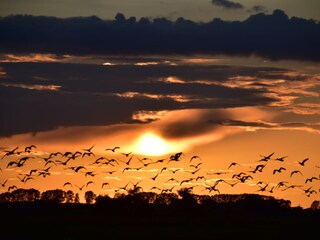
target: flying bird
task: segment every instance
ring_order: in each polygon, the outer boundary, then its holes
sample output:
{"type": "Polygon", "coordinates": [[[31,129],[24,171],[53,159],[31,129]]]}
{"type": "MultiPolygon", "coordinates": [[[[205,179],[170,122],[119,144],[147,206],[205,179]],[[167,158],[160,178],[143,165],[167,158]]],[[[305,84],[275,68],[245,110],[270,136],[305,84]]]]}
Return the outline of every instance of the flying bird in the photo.
{"type": "Polygon", "coordinates": [[[314,177],[308,178],[305,180],[305,183],[312,182],[314,180],[320,180],[319,178],[312,176],[314,177]]]}
{"type": "Polygon", "coordinates": [[[305,166],[306,161],[307,161],[310,159],[308,158],[303,159],[305,160],[299,161],[298,162],[301,166],[305,166]]]}
{"type": "Polygon", "coordinates": [[[85,186],[86,185],[83,185],[80,187],[76,185],[75,185],[81,192],[85,186]]]}
{"type": "Polygon", "coordinates": [[[286,168],[282,167],[278,168],[280,169],[275,169],[273,170],[273,174],[275,174],[276,172],[280,172],[279,173],[283,171],[284,170],[286,170],[286,168]]]}
{"type": "Polygon", "coordinates": [[[111,150],[110,151],[114,152],[118,149],[119,149],[121,148],[117,146],[113,148],[106,148],[105,151],[111,150]]]}
{"type": "Polygon", "coordinates": [[[120,153],[123,155],[127,157],[132,153],[132,151],[128,153],[120,153]]]}
{"type": "Polygon", "coordinates": [[[7,156],[13,155],[17,152],[14,152],[20,147],[18,146],[14,148],[15,149],[3,151],[5,152],[5,155],[3,155],[2,159],[7,156]]]}
{"type": "Polygon", "coordinates": [[[86,187],[88,187],[88,185],[93,184],[95,183],[93,181],[89,181],[86,183],[86,187]]]}
{"type": "Polygon", "coordinates": [[[266,161],[270,160],[272,156],[273,156],[275,152],[272,153],[267,156],[265,156],[259,155],[264,158],[260,159],[260,161],[266,161]]]}
{"type": "Polygon", "coordinates": [[[18,186],[12,185],[8,187],[8,191],[10,191],[12,189],[17,189],[17,187],[18,186]]]}
{"type": "Polygon", "coordinates": [[[33,148],[38,148],[34,145],[32,145],[25,147],[25,150],[24,151],[28,153],[30,153],[31,152],[33,148]]]}
{"type": "Polygon", "coordinates": [[[159,174],[158,172],[154,177],[150,178],[154,181],[155,181],[159,174]]]}
{"type": "Polygon", "coordinates": [[[64,187],[68,185],[70,185],[72,187],[74,186],[69,182],[67,182],[63,184],[63,188],[64,187]]]}
{"type": "Polygon", "coordinates": [[[201,161],[201,158],[197,155],[195,155],[191,157],[189,162],[190,164],[192,160],[195,159],[200,159],[201,161]]]}
{"type": "Polygon", "coordinates": [[[297,170],[293,171],[292,171],[290,175],[291,178],[293,174],[301,173],[300,174],[302,175],[301,171],[297,170]]]}
{"type": "Polygon", "coordinates": [[[119,160],[122,162],[126,164],[127,165],[129,165],[131,161],[133,158],[133,156],[132,156],[127,160],[129,161],[123,161],[119,160]]]}
{"type": "Polygon", "coordinates": [[[168,179],[165,183],[172,181],[173,182],[179,182],[179,181],[173,178],[169,178],[171,179],[168,179]]]}
{"type": "Polygon", "coordinates": [[[8,179],[6,180],[2,183],[0,183],[2,187],[5,187],[6,183],[7,183],[8,179]]]}
{"type": "Polygon", "coordinates": [[[287,157],[289,156],[285,156],[281,157],[278,157],[274,159],[274,160],[283,162],[286,157],[287,157]]]}
{"type": "Polygon", "coordinates": [[[190,167],[198,168],[202,163],[203,162],[198,163],[197,165],[191,164],[190,167]]]}
{"type": "Polygon", "coordinates": [[[96,155],[92,152],[84,152],[82,155],[82,157],[85,157],[86,155],[90,156],[94,156],[96,155]]]}
{"type": "Polygon", "coordinates": [[[233,166],[237,166],[236,165],[240,166],[241,165],[236,162],[232,162],[228,167],[227,169],[229,169],[233,166]]]}
{"type": "Polygon", "coordinates": [[[84,149],[83,150],[88,152],[92,152],[91,151],[95,145],[91,146],[90,148],[84,149]]]}
{"type": "Polygon", "coordinates": [[[107,182],[106,182],[102,183],[101,189],[102,188],[105,186],[109,186],[111,185],[107,182]]]}

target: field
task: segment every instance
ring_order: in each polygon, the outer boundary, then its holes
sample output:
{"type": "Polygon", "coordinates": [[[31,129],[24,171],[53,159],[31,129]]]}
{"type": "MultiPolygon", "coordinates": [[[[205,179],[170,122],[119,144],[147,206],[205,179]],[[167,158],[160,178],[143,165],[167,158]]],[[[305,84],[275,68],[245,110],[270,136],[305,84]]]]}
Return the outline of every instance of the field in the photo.
{"type": "Polygon", "coordinates": [[[205,208],[185,206],[103,206],[95,204],[60,204],[38,203],[6,203],[0,205],[2,235],[9,239],[112,239],[180,239],[298,239],[310,239],[318,234],[318,229],[320,221],[320,212],[315,210],[296,208],[287,209],[276,212],[269,209],[250,209],[236,208],[238,206],[217,208],[205,208]]]}

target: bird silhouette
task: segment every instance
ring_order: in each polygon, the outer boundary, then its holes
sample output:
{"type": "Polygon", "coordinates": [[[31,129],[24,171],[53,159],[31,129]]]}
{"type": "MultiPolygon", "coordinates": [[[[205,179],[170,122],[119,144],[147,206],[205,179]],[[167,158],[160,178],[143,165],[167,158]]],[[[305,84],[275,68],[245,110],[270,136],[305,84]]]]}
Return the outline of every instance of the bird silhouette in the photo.
{"type": "Polygon", "coordinates": [[[207,179],[203,176],[199,176],[196,178],[196,182],[197,181],[201,179],[205,180],[207,179]]]}
{"type": "Polygon", "coordinates": [[[85,173],[85,178],[87,176],[91,176],[93,177],[98,174],[93,172],[95,171],[88,171],[86,172],[85,173]]]}
{"type": "Polygon", "coordinates": [[[160,171],[161,174],[163,171],[167,170],[167,167],[163,167],[160,171]]]}
{"type": "Polygon", "coordinates": [[[63,184],[63,188],[64,187],[68,185],[71,185],[69,186],[73,187],[72,183],[68,182],[67,182],[63,184]]]}
{"type": "Polygon", "coordinates": [[[127,183],[124,187],[120,187],[119,190],[123,190],[127,191],[127,187],[129,183],[127,183]]]}
{"type": "Polygon", "coordinates": [[[105,171],[104,173],[110,174],[110,175],[117,171],[118,170],[113,170],[111,171],[105,171]]]}
{"type": "Polygon", "coordinates": [[[269,184],[268,182],[267,184],[264,185],[266,186],[260,187],[262,186],[258,185],[260,188],[258,191],[258,192],[261,191],[263,192],[266,191],[267,188],[269,184]]]}
{"type": "Polygon", "coordinates": [[[130,165],[131,160],[132,162],[133,156],[132,156],[127,160],[129,161],[123,161],[119,160],[122,162],[126,164],[126,165],[130,165]]]}
{"type": "Polygon", "coordinates": [[[92,152],[91,151],[95,145],[91,146],[90,148],[84,149],[83,150],[88,152],[92,152]]]}
{"type": "Polygon", "coordinates": [[[122,173],[126,171],[133,169],[129,167],[127,167],[123,169],[122,172],[122,173]]]}
{"type": "Polygon", "coordinates": [[[105,151],[109,151],[109,150],[113,152],[114,152],[118,149],[119,149],[121,148],[117,146],[113,148],[106,148],[105,151]]]}
{"type": "Polygon", "coordinates": [[[301,185],[289,185],[287,186],[283,189],[281,190],[284,191],[290,189],[296,188],[300,188],[303,186],[301,185]]]}
{"type": "Polygon", "coordinates": [[[96,155],[92,152],[85,152],[82,154],[82,158],[83,157],[87,156],[85,155],[90,156],[94,156],[96,155]]]}
{"type": "Polygon", "coordinates": [[[190,171],[191,174],[194,174],[198,172],[199,170],[200,172],[200,168],[198,168],[194,171],[190,171]]]}
{"type": "Polygon", "coordinates": [[[300,174],[302,175],[301,171],[297,170],[295,170],[291,172],[290,176],[291,178],[293,174],[301,173],[300,174]]]}
{"type": "Polygon", "coordinates": [[[161,190],[159,187],[154,186],[149,190],[151,191],[155,189],[156,190],[162,191],[161,190]]]}
{"type": "Polygon", "coordinates": [[[175,154],[170,156],[168,163],[172,161],[179,161],[181,156],[183,153],[181,152],[177,152],[179,153],[175,153],[175,154]]]}
{"type": "Polygon", "coordinates": [[[162,189],[160,194],[164,193],[165,192],[172,192],[174,187],[176,186],[173,186],[173,187],[165,189],[162,189]]]}
{"type": "Polygon", "coordinates": [[[275,169],[273,170],[273,174],[275,174],[276,172],[280,172],[279,173],[283,171],[284,170],[286,170],[286,168],[282,167],[278,168],[280,169],[275,169]]]}
{"type": "MultiPolygon", "coordinates": [[[[44,166],[45,168],[48,164],[52,164],[57,165],[56,161],[52,160],[48,160],[48,162],[47,160],[44,166]]],[[[60,164],[65,165],[67,164],[67,162],[65,163],[63,162],[60,164]]],[[[57,161],[59,161],[58,159],[57,161]]]]}
{"type": "Polygon", "coordinates": [[[319,178],[312,176],[314,177],[308,178],[305,180],[305,183],[312,182],[314,180],[320,180],[319,178]]]}
{"type": "Polygon", "coordinates": [[[120,153],[123,155],[127,157],[133,152],[131,151],[132,152],[124,153],[120,153]]]}
{"type": "Polygon", "coordinates": [[[85,169],[86,170],[85,166],[78,166],[76,167],[71,167],[73,171],[74,169],[74,172],[78,172],[82,169],[85,169]]]}
{"type": "Polygon", "coordinates": [[[183,183],[187,183],[192,181],[194,179],[192,178],[188,178],[190,179],[185,179],[180,182],[180,187],[183,183]]]}
{"type": "Polygon", "coordinates": [[[134,183],[130,181],[135,189],[136,188],[137,188],[139,183],[143,180],[140,180],[136,183],[134,183]]]}
{"type": "Polygon", "coordinates": [[[49,155],[49,159],[58,155],[62,155],[60,156],[64,155],[60,152],[54,152],[56,153],[52,153],[49,155]]]}
{"type": "Polygon", "coordinates": [[[158,173],[153,177],[151,178],[154,182],[160,173],[158,173]]]}
{"type": "Polygon", "coordinates": [[[298,161],[298,164],[302,165],[300,166],[305,166],[305,164],[309,159],[310,158],[306,158],[301,161],[298,161]]]}
{"type": "Polygon", "coordinates": [[[228,167],[227,169],[229,169],[233,166],[237,166],[236,165],[240,166],[240,164],[236,162],[232,162],[228,167]]]}
{"type": "Polygon", "coordinates": [[[272,156],[273,156],[275,152],[274,152],[266,156],[259,155],[264,158],[260,159],[260,161],[266,161],[270,160],[272,156]]]}
{"type": "Polygon", "coordinates": [[[38,148],[34,145],[32,145],[25,147],[25,150],[23,150],[27,153],[30,153],[31,152],[33,148],[38,148]]]}
{"type": "Polygon", "coordinates": [[[15,149],[3,151],[5,152],[5,155],[3,155],[2,159],[7,156],[13,155],[17,152],[15,151],[20,147],[18,146],[14,148],[15,149]]]}
{"type": "Polygon", "coordinates": [[[276,188],[283,187],[281,186],[287,187],[286,183],[289,183],[286,181],[282,181],[278,183],[275,187],[276,188]]]}
{"type": "Polygon", "coordinates": [[[100,157],[98,158],[92,163],[90,165],[100,164],[102,162],[100,161],[107,160],[105,157],[100,157]]]}
{"type": "Polygon", "coordinates": [[[86,183],[86,187],[88,187],[88,185],[93,184],[95,183],[93,181],[89,181],[86,183]]]}
{"type": "Polygon", "coordinates": [[[7,178],[3,183],[0,183],[2,187],[6,187],[5,186],[8,180],[7,178]]]}
{"type": "Polygon", "coordinates": [[[202,163],[202,162],[199,163],[195,165],[191,164],[190,167],[198,168],[202,163]]]}
{"type": "Polygon", "coordinates": [[[171,178],[166,181],[165,182],[165,183],[170,182],[179,182],[179,181],[173,178],[171,178]]]}
{"type": "Polygon", "coordinates": [[[288,156],[284,156],[282,157],[278,157],[274,159],[274,160],[283,162],[285,158],[289,157],[288,156]]]}
{"type": "Polygon", "coordinates": [[[195,155],[191,157],[189,161],[190,164],[192,160],[196,159],[200,159],[201,161],[201,158],[197,155],[195,155]]]}
{"type": "Polygon", "coordinates": [[[178,168],[176,169],[168,169],[174,174],[181,169],[178,168]]]}
{"type": "Polygon", "coordinates": [[[75,185],[81,192],[85,186],[86,185],[83,185],[80,187],[77,185],[75,185]]]}
{"type": "Polygon", "coordinates": [[[17,189],[17,186],[16,185],[13,185],[9,186],[7,191],[10,192],[11,189],[17,189]]]}
{"type": "Polygon", "coordinates": [[[109,186],[111,185],[107,182],[103,182],[105,183],[102,183],[101,188],[103,188],[105,186],[109,186]]]}

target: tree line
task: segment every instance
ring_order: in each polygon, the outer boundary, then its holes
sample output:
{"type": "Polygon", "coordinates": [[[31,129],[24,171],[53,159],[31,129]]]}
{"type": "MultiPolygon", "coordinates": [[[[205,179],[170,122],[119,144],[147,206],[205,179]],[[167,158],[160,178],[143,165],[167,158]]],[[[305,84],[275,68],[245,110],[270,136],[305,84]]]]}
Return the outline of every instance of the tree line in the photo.
{"type": "MultiPolygon", "coordinates": [[[[274,209],[272,210],[287,209],[291,209],[291,201],[282,199],[277,199],[272,196],[268,196],[257,194],[249,194],[245,193],[241,194],[231,194],[201,195],[195,194],[188,188],[183,188],[177,191],[177,193],[163,193],[159,194],[154,192],[147,192],[141,191],[141,188],[137,187],[136,188],[128,189],[126,193],[118,193],[111,197],[108,195],[97,195],[92,191],[86,191],[83,196],[86,204],[93,204],[104,207],[141,207],[146,206],[161,207],[165,206],[170,207],[180,207],[197,208],[201,207],[210,208],[247,208],[274,209]]],[[[58,189],[47,190],[43,192],[33,188],[27,189],[19,188],[9,192],[0,193],[0,203],[43,203],[66,204],[81,204],[79,193],[75,193],[71,190],[66,191],[58,189]]],[[[316,210],[320,210],[320,201],[315,200],[311,205],[309,209],[316,210]]]]}

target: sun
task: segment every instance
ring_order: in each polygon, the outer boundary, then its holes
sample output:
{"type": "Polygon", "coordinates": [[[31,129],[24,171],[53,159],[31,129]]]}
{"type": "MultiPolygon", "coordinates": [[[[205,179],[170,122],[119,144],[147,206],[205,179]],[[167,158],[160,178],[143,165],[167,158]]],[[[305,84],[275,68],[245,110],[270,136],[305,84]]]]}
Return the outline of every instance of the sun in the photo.
{"type": "Polygon", "coordinates": [[[153,133],[149,132],[147,132],[140,136],[135,146],[135,152],[139,154],[146,155],[157,156],[164,155],[170,152],[171,148],[169,143],[162,138],[153,133]]]}

